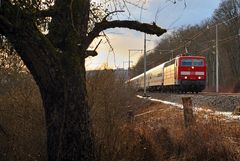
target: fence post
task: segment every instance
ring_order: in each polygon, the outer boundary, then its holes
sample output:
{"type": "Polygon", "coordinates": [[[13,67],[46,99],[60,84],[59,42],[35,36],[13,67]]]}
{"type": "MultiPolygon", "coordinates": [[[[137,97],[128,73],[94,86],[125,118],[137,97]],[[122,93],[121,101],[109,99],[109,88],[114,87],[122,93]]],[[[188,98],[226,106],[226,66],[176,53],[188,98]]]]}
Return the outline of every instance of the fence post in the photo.
{"type": "Polygon", "coordinates": [[[240,106],[236,106],[232,114],[235,115],[240,115],[240,106]]]}
{"type": "Polygon", "coordinates": [[[182,97],[183,106],[184,116],[184,123],[186,128],[192,125],[195,120],[194,121],[193,113],[192,102],[191,97],[182,97]]]}

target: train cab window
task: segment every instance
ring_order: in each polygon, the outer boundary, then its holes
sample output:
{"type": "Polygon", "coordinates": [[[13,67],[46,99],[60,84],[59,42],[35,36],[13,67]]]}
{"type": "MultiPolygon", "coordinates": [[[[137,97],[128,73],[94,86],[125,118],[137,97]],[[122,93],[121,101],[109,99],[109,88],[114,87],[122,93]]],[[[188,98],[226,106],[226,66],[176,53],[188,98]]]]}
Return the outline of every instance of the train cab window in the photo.
{"type": "Polygon", "coordinates": [[[204,64],[204,63],[203,59],[194,59],[193,62],[193,66],[203,66],[204,64]]]}
{"type": "Polygon", "coordinates": [[[181,62],[181,66],[192,66],[192,59],[182,59],[181,62]]]}

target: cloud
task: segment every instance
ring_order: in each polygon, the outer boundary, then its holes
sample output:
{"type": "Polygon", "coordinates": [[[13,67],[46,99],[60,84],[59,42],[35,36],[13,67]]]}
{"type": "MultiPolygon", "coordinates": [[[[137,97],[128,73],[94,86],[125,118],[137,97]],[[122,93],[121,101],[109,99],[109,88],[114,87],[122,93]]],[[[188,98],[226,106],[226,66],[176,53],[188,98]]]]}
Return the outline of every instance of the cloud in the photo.
{"type": "MultiPolygon", "coordinates": [[[[132,49],[143,50],[144,40],[144,38],[143,33],[132,30],[124,29],[113,29],[115,30],[110,30],[106,32],[112,46],[114,50],[114,53],[111,50],[109,45],[105,39],[106,38],[102,38],[103,40],[98,49],[97,50],[99,54],[98,56],[92,58],[88,58],[86,62],[86,66],[88,70],[94,69],[99,67],[104,64],[108,64],[111,67],[115,68],[115,64],[116,66],[117,67],[122,68],[124,63],[125,68],[127,67],[127,63],[126,62],[128,61],[129,49],[132,49]],[[115,63],[114,60],[114,54],[115,52],[115,63]]],[[[130,51],[131,61],[133,61],[132,65],[136,64],[138,59],[141,55],[141,52],[137,51],[130,51]]],[[[152,49],[155,45],[156,36],[150,36],[148,35],[147,39],[152,41],[147,41],[147,50],[152,49]]],[[[99,39],[95,39],[91,46],[93,48],[96,46],[100,39],[98,38],[99,39]]]]}
{"type": "MultiPolygon", "coordinates": [[[[211,16],[213,12],[218,6],[220,2],[219,0],[213,0],[209,1],[205,0],[186,0],[187,5],[185,8],[184,1],[178,0],[176,4],[166,0],[148,0],[148,3],[143,7],[148,10],[143,10],[141,15],[141,9],[129,4],[129,9],[131,12],[131,17],[129,18],[127,11],[124,16],[120,14],[118,17],[114,17],[115,19],[133,19],[140,20],[144,22],[150,23],[156,20],[158,25],[164,28],[170,29],[169,33],[178,28],[182,26],[193,25],[199,23],[205,19],[211,16]],[[139,18],[142,14],[141,19],[139,18]]],[[[93,58],[88,58],[86,61],[86,65],[87,69],[93,69],[102,65],[108,63],[110,67],[115,67],[115,64],[118,67],[123,67],[123,62],[128,60],[128,49],[143,49],[143,33],[137,32],[132,30],[124,29],[112,29],[106,31],[107,35],[108,35],[115,52],[115,63],[114,62],[114,54],[110,50],[109,46],[105,40],[101,44],[97,50],[99,53],[99,55],[93,58]]],[[[154,48],[157,41],[159,42],[160,38],[153,36],[148,36],[148,39],[152,40],[147,42],[147,50],[154,48]]],[[[131,55],[131,60],[134,60],[134,65],[137,61],[137,60],[141,54],[132,52],[131,55]]],[[[99,39],[97,39],[92,43],[93,48],[97,44],[99,39]]],[[[130,0],[128,1],[135,2],[140,0],[130,0]]],[[[124,65],[126,68],[127,63],[124,65]]],[[[94,0],[97,1],[102,1],[100,0],[94,0]]]]}

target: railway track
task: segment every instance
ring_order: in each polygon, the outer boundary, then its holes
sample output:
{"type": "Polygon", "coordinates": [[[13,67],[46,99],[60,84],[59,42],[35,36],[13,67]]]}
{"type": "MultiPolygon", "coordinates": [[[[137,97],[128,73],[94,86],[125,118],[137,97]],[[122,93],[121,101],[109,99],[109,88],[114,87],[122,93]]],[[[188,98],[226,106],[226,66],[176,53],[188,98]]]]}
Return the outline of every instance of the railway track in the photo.
{"type": "Polygon", "coordinates": [[[209,92],[199,92],[201,93],[197,93],[201,95],[214,96],[240,96],[240,93],[223,93],[209,92]]]}
{"type": "MultiPolygon", "coordinates": [[[[193,106],[203,108],[225,112],[233,112],[236,106],[240,106],[240,93],[224,93],[206,92],[202,92],[198,94],[187,93],[187,94],[166,93],[152,92],[150,93],[149,91],[148,95],[153,98],[156,99],[160,99],[160,100],[172,102],[180,104],[182,103],[182,97],[191,97],[193,102],[193,106]]],[[[143,93],[139,93],[140,96],[143,93]]]]}
{"type": "Polygon", "coordinates": [[[182,108],[182,97],[191,97],[192,99],[194,110],[197,112],[203,111],[209,113],[209,115],[220,115],[224,116],[225,120],[236,120],[240,121],[240,116],[235,115],[231,115],[234,110],[236,106],[240,106],[240,93],[220,93],[208,92],[204,92],[197,94],[193,94],[189,93],[185,94],[167,93],[158,93],[154,92],[156,93],[148,93],[149,97],[150,96],[149,100],[166,104],[179,108],[182,108]]]}
{"type": "MultiPolygon", "coordinates": [[[[194,106],[193,110],[197,113],[200,112],[204,112],[205,117],[207,118],[209,116],[222,116],[217,118],[226,121],[240,121],[240,115],[233,115],[232,112],[230,112],[216,111],[205,107],[205,108],[200,107],[198,106],[194,106]]],[[[158,102],[169,105],[176,108],[183,109],[183,105],[179,103],[173,102],[168,101],[154,98],[150,97],[143,97],[139,95],[137,95],[138,98],[147,99],[150,101],[157,102],[158,102]]],[[[149,111],[135,115],[135,119],[136,117],[140,117],[147,114],[152,113],[157,111],[151,110],[149,111]]]]}
{"type": "MultiPolygon", "coordinates": [[[[212,96],[240,96],[240,93],[229,93],[223,92],[219,93],[213,92],[200,92],[196,94],[197,93],[190,93],[192,92],[186,93],[172,93],[168,92],[170,93],[162,93],[165,94],[171,94],[176,95],[191,96],[199,95],[212,96]]],[[[148,94],[153,94],[157,93],[162,94],[161,92],[148,92],[148,94]]]]}

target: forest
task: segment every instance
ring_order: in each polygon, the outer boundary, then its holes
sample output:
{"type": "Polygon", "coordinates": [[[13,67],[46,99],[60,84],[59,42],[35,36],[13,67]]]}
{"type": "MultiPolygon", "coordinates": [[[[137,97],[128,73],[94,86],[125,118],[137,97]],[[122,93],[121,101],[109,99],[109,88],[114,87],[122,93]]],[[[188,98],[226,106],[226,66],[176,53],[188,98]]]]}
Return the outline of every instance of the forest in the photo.
{"type": "MultiPolygon", "coordinates": [[[[236,0],[226,0],[221,2],[220,6],[214,12],[211,18],[207,19],[201,23],[191,26],[184,26],[176,31],[169,32],[169,34],[159,41],[157,46],[152,50],[148,52],[147,59],[147,69],[149,69],[171,59],[171,58],[181,54],[194,55],[199,55],[207,57],[207,90],[214,90],[215,86],[216,78],[216,32],[218,35],[219,65],[219,82],[220,90],[226,92],[239,91],[240,69],[239,71],[240,55],[240,1],[236,0]],[[217,27],[217,33],[216,30],[216,25],[217,27]]],[[[133,67],[131,75],[133,76],[137,75],[143,72],[143,64],[145,58],[141,57],[137,64],[133,67]]]]}

